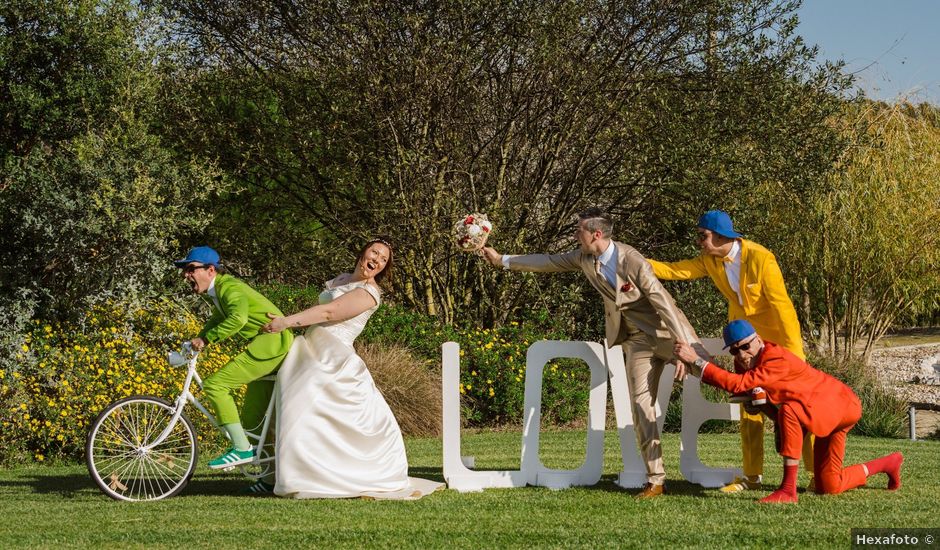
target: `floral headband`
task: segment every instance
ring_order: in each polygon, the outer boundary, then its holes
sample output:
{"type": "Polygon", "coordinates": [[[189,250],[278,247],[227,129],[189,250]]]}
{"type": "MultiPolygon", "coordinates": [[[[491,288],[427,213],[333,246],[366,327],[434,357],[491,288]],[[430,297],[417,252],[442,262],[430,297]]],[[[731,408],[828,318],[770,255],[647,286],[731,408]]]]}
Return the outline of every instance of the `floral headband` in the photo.
{"type": "Polygon", "coordinates": [[[380,238],[374,238],[368,241],[366,245],[367,246],[368,246],[372,244],[379,243],[383,244],[389,248],[390,250],[394,250],[394,248],[391,243],[384,239],[379,237],[380,238]]]}

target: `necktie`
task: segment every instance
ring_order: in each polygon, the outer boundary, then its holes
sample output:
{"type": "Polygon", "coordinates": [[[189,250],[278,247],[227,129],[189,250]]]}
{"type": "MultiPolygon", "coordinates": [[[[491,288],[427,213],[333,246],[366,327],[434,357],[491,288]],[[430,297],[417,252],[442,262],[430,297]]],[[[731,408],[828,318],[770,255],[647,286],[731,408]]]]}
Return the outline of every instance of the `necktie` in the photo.
{"type": "Polygon", "coordinates": [[[595,258],[594,266],[596,275],[603,281],[607,283],[609,286],[613,286],[613,285],[606,276],[602,273],[601,269],[602,265],[599,260],[600,259],[595,258]]]}

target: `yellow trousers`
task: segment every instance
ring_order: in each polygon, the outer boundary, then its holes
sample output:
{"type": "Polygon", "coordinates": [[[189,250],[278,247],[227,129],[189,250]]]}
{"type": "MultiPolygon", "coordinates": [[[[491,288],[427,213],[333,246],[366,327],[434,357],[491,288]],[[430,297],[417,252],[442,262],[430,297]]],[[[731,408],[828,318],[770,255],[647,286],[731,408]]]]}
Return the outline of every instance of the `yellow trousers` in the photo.
{"type": "MultiPolygon", "coordinates": [[[[763,474],[764,442],[764,422],[765,416],[761,413],[754,415],[747,413],[742,403],[740,425],[743,461],[743,472],[745,476],[751,477],[763,474]]],[[[813,448],[815,436],[808,433],[808,437],[804,437],[802,452],[804,467],[808,472],[813,472],[814,464],[814,453],[813,448]]]]}

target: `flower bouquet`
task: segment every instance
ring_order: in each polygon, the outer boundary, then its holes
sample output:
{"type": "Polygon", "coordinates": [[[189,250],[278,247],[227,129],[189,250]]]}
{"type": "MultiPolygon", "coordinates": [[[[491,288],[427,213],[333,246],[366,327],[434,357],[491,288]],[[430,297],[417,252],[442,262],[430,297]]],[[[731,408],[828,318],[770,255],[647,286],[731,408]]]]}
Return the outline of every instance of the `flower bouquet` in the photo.
{"type": "Polygon", "coordinates": [[[473,213],[464,216],[455,223],[453,231],[454,239],[459,250],[466,252],[473,252],[481,250],[485,245],[487,239],[492,229],[492,225],[485,214],[473,213]]]}

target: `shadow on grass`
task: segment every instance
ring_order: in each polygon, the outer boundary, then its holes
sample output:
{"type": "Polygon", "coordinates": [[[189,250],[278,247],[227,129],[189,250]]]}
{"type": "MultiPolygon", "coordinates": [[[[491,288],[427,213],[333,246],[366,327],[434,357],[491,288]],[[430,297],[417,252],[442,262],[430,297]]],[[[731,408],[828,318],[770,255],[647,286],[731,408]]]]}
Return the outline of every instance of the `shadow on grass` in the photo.
{"type": "Polygon", "coordinates": [[[441,467],[431,467],[413,466],[409,468],[409,476],[414,477],[418,477],[428,479],[434,481],[441,482],[445,481],[441,467]]]}
{"type": "MultiPolygon", "coordinates": [[[[57,474],[25,476],[19,479],[0,481],[0,494],[23,487],[30,487],[35,494],[54,495],[65,499],[98,494],[105,498],[89,475],[73,474],[61,475],[57,474]]],[[[209,472],[196,475],[176,498],[215,496],[243,496],[241,491],[253,482],[237,474],[218,474],[209,472]]],[[[709,489],[685,480],[671,479],[667,481],[666,494],[672,496],[687,496],[717,498],[727,498],[715,489],[709,489]]],[[[627,489],[616,485],[616,475],[604,475],[596,485],[579,488],[591,491],[600,491],[633,495],[640,491],[639,487],[627,489]]],[[[438,467],[412,467],[409,471],[409,476],[418,477],[443,482],[442,468],[438,467]]],[[[855,490],[862,492],[883,492],[885,488],[863,486],[855,490]]],[[[819,496],[800,487],[799,491],[802,496],[819,496]]],[[[773,491],[773,487],[766,486],[765,492],[773,491]]]]}
{"type": "MultiPolygon", "coordinates": [[[[39,475],[35,474],[30,476],[24,476],[15,480],[6,480],[0,481],[0,494],[8,489],[12,491],[20,487],[30,487],[35,494],[54,495],[63,498],[72,498],[97,494],[104,495],[89,475],[75,474],[62,474],[39,475]]],[[[222,495],[229,496],[239,494],[251,481],[237,475],[224,476],[218,475],[201,476],[197,475],[186,486],[177,497],[222,495]]]]}
{"type": "Polygon", "coordinates": [[[237,474],[231,474],[229,475],[216,475],[200,476],[194,477],[176,498],[212,496],[242,496],[242,491],[254,482],[254,481],[237,474]]]}
{"type": "MultiPolygon", "coordinates": [[[[75,474],[33,474],[16,479],[0,481],[0,494],[17,490],[28,486],[35,494],[54,495],[63,498],[72,498],[94,494],[103,494],[89,475],[75,474]]],[[[254,482],[237,474],[197,473],[176,498],[203,496],[227,496],[240,495],[242,490],[254,482]]],[[[410,469],[409,475],[444,482],[441,467],[415,467],[410,469]]]]}
{"type": "MultiPolygon", "coordinates": [[[[243,489],[252,484],[253,481],[237,474],[214,474],[210,473],[205,475],[198,475],[193,478],[178,497],[213,496],[240,496],[243,489]]],[[[409,471],[409,476],[423,478],[443,482],[444,478],[440,467],[411,467],[409,471]]]]}
{"type": "MultiPolygon", "coordinates": [[[[679,480],[671,479],[667,480],[665,489],[667,495],[702,496],[710,496],[716,492],[716,490],[703,487],[701,485],[684,480],[679,480]]],[[[641,488],[623,488],[616,484],[617,476],[613,475],[604,475],[598,483],[592,486],[587,486],[579,487],[580,489],[627,493],[632,495],[640,492],[641,488]]]]}
{"type": "Polygon", "coordinates": [[[73,474],[62,475],[58,474],[42,475],[24,476],[18,479],[0,481],[0,488],[14,488],[26,486],[31,488],[34,493],[41,494],[57,495],[63,498],[75,498],[80,493],[86,493],[90,491],[98,492],[97,486],[89,475],[73,474]]]}

